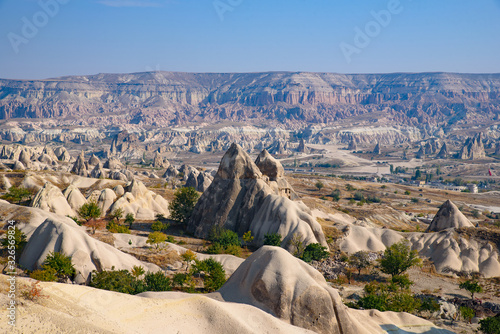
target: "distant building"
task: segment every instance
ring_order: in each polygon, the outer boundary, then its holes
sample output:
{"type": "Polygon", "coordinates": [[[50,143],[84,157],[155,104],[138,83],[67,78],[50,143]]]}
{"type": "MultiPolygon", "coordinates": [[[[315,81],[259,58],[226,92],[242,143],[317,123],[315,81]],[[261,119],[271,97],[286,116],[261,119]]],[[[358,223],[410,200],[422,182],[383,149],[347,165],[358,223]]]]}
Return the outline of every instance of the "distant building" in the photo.
{"type": "Polygon", "coordinates": [[[468,184],[467,187],[471,194],[472,193],[478,193],[478,186],[475,184],[468,184]]]}

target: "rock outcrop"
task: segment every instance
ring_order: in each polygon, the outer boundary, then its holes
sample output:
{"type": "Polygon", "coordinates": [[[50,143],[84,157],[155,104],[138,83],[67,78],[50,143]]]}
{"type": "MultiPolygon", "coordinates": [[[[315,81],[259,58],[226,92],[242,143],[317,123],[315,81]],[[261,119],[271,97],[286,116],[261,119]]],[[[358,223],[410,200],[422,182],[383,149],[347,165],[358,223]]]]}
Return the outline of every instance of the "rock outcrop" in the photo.
{"type": "Polygon", "coordinates": [[[474,160],[483,158],[486,156],[483,141],[482,132],[474,136],[467,139],[459,154],[459,158],[465,160],[474,160]]]}
{"type": "Polygon", "coordinates": [[[440,231],[451,228],[470,227],[475,227],[460,211],[456,205],[449,200],[446,200],[441,207],[433,219],[427,230],[428,231],[440,231]]]}
{"type": "Polygon", "coordinates": [[[147,270],[155,272],[161,269],[157,266],[149,263],[139,261],[133,256],[126,254],[107,244],[92,238],[76,225],[72,226],[54,219],[48,218],[40,225],[36,229],[31,236],[20,258],[20,264],[29,270],[33,270],[41,267],[42,263],[50,252],[61,252],[68,256],[70,256],[76,271],[75,282],[80,283],[89,283],[91,272],[94,270],[100,271],[109,270],[113,267],[117,270],[130,270],[135,266],[141,266],[147,270]]]}
{"type": "Polygon", "coordinates": [[[83,150],[77,158],[71,170],[71,173],[75,173],[74,174],[86,177],[88,176],[88,172],[85,160],[83,150]]]}
{"type": "Polygon", "coordinates": [[[154,158],[153,161],[153,167],[156,168],[167,168],[170,166],[170,162],[165,158],[161,156],[158,152],[155,152],[154,158]]]}
{"type": "Polygon", "coordinates": [[[354,139],[350,139],[352,140],[350,141],[347,149],[352,151],[356,151],[357,149],[357,145],[354,139]]]}
{"type": "Polygon", "coordinates": [[[378,155],[382,154],[381,153],[381,148],[379,143],[377,143],[373,151],[373,154],[378,155]]]}
{"type": "Polygon", "coordinates": [[[263,178],[262,173],[246,152],[238,144],[233,144],[225,154],[221,161],[218,171],[210,187],[204,192],[196,205],[188,223],[188,230],[198,237],[206,237],[215,225],[233,230],[241,235],[250,230],[255,238],[254,245],[262,245],[265,234],[278,233],[283,236],[283,246],[287,246],[289,240],[294,233],[300,233],[305,243],[320,243],[326,246],[326,241],[320,225],[315,221],[307,207],[299,202],[294,202],[285,197],[276,195],[263,178]]]}
{"type": "Polygon", "coordinates": [[[89,159],[88,164],[90,166],[94,166],[100,164],[100,161],[98,157],[93,154],[92,155],[89,159]]]}
{"type": "Polygon", "coordinates": [[[439,152],[436,157],[437,158],[441,159],[445,159],[447,158],[449,154],[448,149],[446,143],[443,143],[443,144],[439,152]]]}
{"type": "Polygon", "coordinates": [[[72,184],[71,184],[64,190],[63,194],[71,208],[76,212],[87,202],[86,198],[84,196],[76,186],[72,184]]]}
{"type": "Polygon", "coordinates": [[[66,198],[58,187],[47,181],[44,186],[37,193],[33,199],[30,205],[32,207],[55,213],[60,215],[67,216],[65,215],[75,216],[76,214],[67,201],[66,198]]]}

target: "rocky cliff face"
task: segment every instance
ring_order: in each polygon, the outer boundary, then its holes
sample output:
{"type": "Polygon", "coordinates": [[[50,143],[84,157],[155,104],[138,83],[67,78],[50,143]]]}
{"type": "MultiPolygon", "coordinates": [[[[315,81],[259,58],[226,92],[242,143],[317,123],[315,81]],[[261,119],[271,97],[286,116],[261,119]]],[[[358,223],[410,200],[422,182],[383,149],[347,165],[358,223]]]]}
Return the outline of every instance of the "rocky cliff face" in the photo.
{"type": "Polygon", "coordinates": [[[128,74],[106,74],[66,77],[55,79],[32,81],[0,80],[0,119],[23,118],[62,118],[75,117],[81,121],[84,115],[93,115],[84,119],[85,123],[119,122],[155,125],[175,125],[190,121],[247,120],[273,120],[287,124],[329,123],[346,118],[371,113],[398,124],[417,126],[479,121],[484,118],[496,118],[500,112],[500,74],[481,75],[440,73],[351,75],[327,73],[304,73],[280,72],[224,74],[205,74],[162,72],[128,74]]]}

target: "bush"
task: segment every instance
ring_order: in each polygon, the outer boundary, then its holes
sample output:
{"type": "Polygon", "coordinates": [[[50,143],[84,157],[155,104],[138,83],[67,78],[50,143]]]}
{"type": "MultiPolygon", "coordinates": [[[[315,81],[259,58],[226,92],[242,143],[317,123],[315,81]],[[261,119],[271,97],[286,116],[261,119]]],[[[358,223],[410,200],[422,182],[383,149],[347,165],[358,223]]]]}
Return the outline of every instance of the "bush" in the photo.
{"type": "Polygon", "coordinates": [[[214,243],[208,247],[205,252],[208,254],[223,254],[225,250],[225,249],[221,244],[217,243],[214,243]]]}
{"type": "Polygon", "coordinates": [[[409,292],[409,290],[402,292],[393,291],[387,286],[381,283],[372,282],[366,285],[364,289],[366,294],[358,301],[357,306],[366,309],[376,309],[380,311],[406,312],[411,313],[421,309],[421,301],[409,292]]]}
{"type": "Polygon", "coordinates": [[[419,199],[417,198],[411,198],[411,202],[414,203],[419,203],[419,199]]]}
{"type": "Polygon", "coordinates": [[[479,321],[481,331],[486,334],[496,334],[500,333],[500,316],[496,316],[494,317],[490,317],[483,319],[479,321]]]}
{"type": "Polygon", "coordinates": [[[324,185],[321,181],[317,181],[315,185],[316,189],[317,187],[319,192],[324,186],[324,185]]]}
{"type": "Polygon", "coordinates": [[[392,276],[400,275],[408,269],[413,266],[420,264],[421,260],[418,258],[418,254],[416,250],[411,251],[407,240],[402,240],[402,241],[392,245],[386,249],[383,256],[380,261],[381,271],[392,276]]]}
{"type": "Polygon", "coordinates": [[[135,294],[140,293],[146,291],[145,287],[142,281],[138,281],[129,271],[125,270],[120,270],[118,271],[112,270],[108,271],[104,271],[100,272],[93,271],[91,278],[90,286],[95,288],[124,293],[131,294],[135,294]]]}
{"type": "Polygon", "coordinates": [[[381,201],[382,200],[378,197],[373,195],[367,197],[367,202],[376,203],[380,203],[381,201]]]}
{"type": "Polygon", "coordinates": [[[339,189],[336,189],[331,193],[332,201],[338,202],[340,199],[341,193],[339,189]]]}
{"type": "Polygon", "coordinates": [[[21,230],[16,227],[14,227],[14,231],[15,232],[11,233],[12,229],[8,229],[5,235],[5,237],[1,242],[3,248],[8,249],[9,249],[9,254],[13,255],[12,254],[12,246],[14,247],[15,253],[20,255],[15,257],[17,262],[24,247],[27,243],[26,236],[21,230]],[[10,245],[10,250],[9,248],[10,245]]]}
{"type": "Polygon", "coordinates": [[[406,195],[410,195],[411,194],[410,191],[407,190],[403,193],[406,195]]]}
{"type": "Polygon", "coordinates": [[[166,223],[162,223],[162,222],[158,220],[153,223],[152,222],[151,229],[154,231],[165,231],[169,228],[170,224],[166,223]]]}
{"type": "Polygon", "coordinates": [[[241,247],[236,245],[230,245],[224,250],[225,254],[228,254],[240,257],[241,255],[241,247]]]}
{"type": "Polygon", "coordinates": [[[461,315],[462,316],[464,320],[466,320],[470,323],[472,323],[472,319],[475,315],[475,313],[474,309],[465,306],[461,306],[459,310],[461,315]]]}
{"type": "Polygon", "coordinates": [[[217,226],[214,226],[211,230],[209,236],[209,240],[213,242],[213,243],[217,243],[219,244],[224,248],[225,248],[231,245],[240,246],[241,246],[241,243],[236,232],[217,226]]]}
{"type": "Polygon", "coordinates": [[[364,201],[365,199],[364,195],[360,192],[355,192],[354,197],[355,200],[360,201],[364,201]]]}
{"type": "Polygon", "coordinates": [[[42,265],[42,268],[48,270],[52,269],[55,273],[56,276],[60,279],[73,278],[75,271],[74,267],[71,261],[71,257],[67,256],[62,253],[58,252],[52,252],[47,255],[45,260],[42,265]]]}
{"type": "Polygon", "coordinates": [[[154,245],[158,249],[160,244],[166,241],[167,240],[167,236],[163,233],[159,232],[153,232],[149,234],[146,243],[154,245]]]}
{"type": "Polygon", "coordinates": [[[289,247],[290,245],[293,249],[293,250],[292,254],[296,257],[301,258],[303,255],[305,248],[305,246],[303,240],[303,236],[299,233],[297,232],[292,235],[292,237],[289,241],[289,247]]]}
{"type": "Polygon", "coordinates": [[[205,260],[196,262],[192,269],[192,274],[199,274],[203,275],[204,289],[208,292],[212,292],[220,289],[226,280],[225,275],[225,271],[222,264],[211,258],[205,260]]]}
{"type": "Polygon", "coordinates": [[[30,273],[29,277],[38,281],[45,281],[49,282],[58,280],[58,278],[56,275],[56,271],[52,268],[49,268],[41,270],[39,269],[34,271],[30,273]]]}
{"type": "Polygon", "coordinates": [[[20,186],[20,187],[13,186],[9,188],[7,193],[6,194],[2,196],[2,199],[6,200],[12,203],[18,202],[16,203],[20,205],[22,201],[30,196],[31,196],[31,191],[28,189],[24,187],[20,186]]]}
{"type": "Polygon", "coordinates": [[[110,214],[110,219],[118,221],[122,218],[123,214],[123,209],[121,208],[116,208],[112,214],[110,214]]]}
{"type": "Polygon", "coordinates": [[[326,250],[327,248],[323,246],[322,246],[318,243],[312,243],[308,245],[307,245],[305,249],[301,258],[303,261],[307,262],[311,262],[312,260],[319,261],[329,256],[329,254],[326,250]]]}
{"type": "Polygon", "coordinates": [[[270,234],[265,234],[264,239],[264,245],[276,246],[281,247],[282,237],[280,234],[276,233],[272,233],[270,234]]]}
{"type": "Polygon", "coordinates": [[[170,278],[166,277],[161,271],[157,271],[159,272],[153,273],[148,272],[145,276],[144,280],[147,291],[170,291],[172,290],[172,286],[170,278]]]}
{"type": "Polygon", "coordinates": [[[117,224],[115,221],[111,221],[107,224],[106,228],[109,232],[114,233],[122,233],[129,234],[131,233],[129,227],[117,224]]]}
{"type": "Polygon", "coordinates": [[[244,243],[248,246],[254,239],[254,235],[253,237],[251,231],[247,231],[247,232],[243,234],[242,238],[244,243]]]}
{"type": "Polygon", "coordinates": [[[169,205],[169,209],[171,212],[171,219],[178,221],[184,224],[188,221],[197,202],[200,196],[193,187],[183,187],[176,190],[174,194],[174,198],[169,205]]]}
{"type": "Polygon", "coordinates": [[[174,287],[176,287],[182,291],[186,292],[191,293],[195,292],[195,282],[191,274],[182,273],[178,273],[173,276],[172,282],[174,287]]]}

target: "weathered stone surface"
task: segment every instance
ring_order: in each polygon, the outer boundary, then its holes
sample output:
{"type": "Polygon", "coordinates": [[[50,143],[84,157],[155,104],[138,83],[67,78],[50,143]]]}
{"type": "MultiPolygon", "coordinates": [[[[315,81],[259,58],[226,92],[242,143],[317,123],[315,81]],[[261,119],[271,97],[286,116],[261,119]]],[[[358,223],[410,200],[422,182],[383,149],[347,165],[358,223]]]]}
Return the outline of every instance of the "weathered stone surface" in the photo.
{"type": "Polygon", "coordinates": [[[282,245],[286,246],[293,233],[301,233],[305,243],[311,243],[316,242],[327,245],[320,225],[315,221],[307,207],[301,203],[292,201],[276,194],[263,178],[262,174],[250,157],[239,145],[233,144],[222,159],[217,173],[211,185],[202,195],[195,207],[192,215],[188,223],[188,230],[200,237],[206,237],[209,233],[213,226],[221,226],[235,231],[241,235],[250,230],[255,237],[254,245],[262,245],[266,233],[280,233],[283,237],[282,245]]]}
{"type": "Polygon", "coordinates": [[[427,231],[441,231],[445,229],[451,228],[470,227],[475,227],[460,211],[456,205],[449,200],[446,200],[440,208],[438,212],[435,216],[428,228],[427,231]]]}
{"type": "Polygon", "coordinates": [[[88,172],[85,160],[83,151],[82,151],[75,162],[71,170],[71,173],[86,177],[88,176],[88,172]]]}
{"type": "Polygon", "coordinates": [[[263,175],[268,176],[271,181],[275,181],[279,178],[284,177],[284,169],[281,163],[271,156],[268,151],[264,149],[259,155],[256,160],[255,163],[263,175]]]}
{"type": "Polygon", "coordinates": [[[46,211],[53,212],[60,215],[67,216],[65,215],[76,216],[75,212],[68,203],[65,196],[63,194],[60,189],[49,182],[46,182],[44,186],[40,189],[31,202],[30,206],[35,208],[39,208],[46,211]]]}
{"type": "Polygon", "coordinates": [[[459,158],[465,160],[474,160],[483,158],[486,156],[483,141],[482,132],[474,136],[467,139],[459,154],[459,158]]]}

